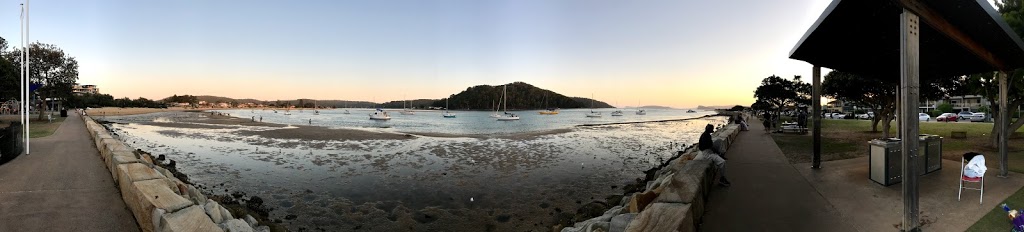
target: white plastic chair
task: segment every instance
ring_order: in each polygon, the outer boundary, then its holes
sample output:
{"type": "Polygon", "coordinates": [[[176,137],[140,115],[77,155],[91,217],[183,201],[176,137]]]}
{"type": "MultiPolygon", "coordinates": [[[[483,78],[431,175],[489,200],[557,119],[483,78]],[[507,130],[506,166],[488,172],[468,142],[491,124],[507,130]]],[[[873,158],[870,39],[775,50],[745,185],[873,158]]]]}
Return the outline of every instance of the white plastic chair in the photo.
{"type": "MultiPolygon", "coordinates": [[[[961,157],[961,164],[960,173],[961,173],[960,177],[958,193],[958,201],[960,200],[962,193],[962,189],[978,190],[980,191],[979,198],[979,204],[982,204],[983,200],[984,186],[984,173],[979,177],[968,177],[964,175],[964,171],[967,159],[968,154],[961,157]],[[980,188],[970,188],[964,186],[964,182],[980,183],[980,188]]],[[[980,155],[979,153],[975,155],[980,155]]]]}

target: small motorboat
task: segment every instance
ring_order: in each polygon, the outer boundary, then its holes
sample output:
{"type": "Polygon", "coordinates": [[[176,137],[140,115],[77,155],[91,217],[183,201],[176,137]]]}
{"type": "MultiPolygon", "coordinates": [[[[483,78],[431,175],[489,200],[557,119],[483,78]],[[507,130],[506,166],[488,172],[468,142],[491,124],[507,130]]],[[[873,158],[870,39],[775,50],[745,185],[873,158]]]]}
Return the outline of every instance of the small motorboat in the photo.
{"type": "Polygon", "coordinates": [[[390,120],[391,118],[388,112],[384,111],[380,109],[378,109],[373,113],[368,115],[371,120],[390,120]]]}

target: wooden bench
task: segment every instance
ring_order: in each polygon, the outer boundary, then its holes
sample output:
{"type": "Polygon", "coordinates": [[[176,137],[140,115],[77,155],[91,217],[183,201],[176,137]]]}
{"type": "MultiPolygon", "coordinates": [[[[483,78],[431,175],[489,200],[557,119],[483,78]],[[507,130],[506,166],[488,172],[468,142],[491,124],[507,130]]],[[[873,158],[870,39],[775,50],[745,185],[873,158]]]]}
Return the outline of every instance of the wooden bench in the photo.
{"type": "Polygon", "coordinates": [[[965,131],[952,131],[950,137],[953,138],[966,138],[967,136],[965,131]]]}

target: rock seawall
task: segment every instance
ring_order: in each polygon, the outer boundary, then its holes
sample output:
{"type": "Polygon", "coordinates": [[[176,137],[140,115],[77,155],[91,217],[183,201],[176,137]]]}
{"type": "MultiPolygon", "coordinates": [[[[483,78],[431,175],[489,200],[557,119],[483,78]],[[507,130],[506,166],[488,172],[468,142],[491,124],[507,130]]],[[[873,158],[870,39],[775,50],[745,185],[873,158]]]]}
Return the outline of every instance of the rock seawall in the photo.
{"type": "Polygon", "coordinates": [[[135,217],[142,231],[151,232],[207,231],[236,232],[271,231],[267,225],[261,225],[250,215],[236,217],[215,201],[209,199],[193,186],[179,180],[169,171],[156,165],[150,156],[133,150],[111,135],[107,129],[87,116],[82,117],[99,153],[121,193],[122,198],[135,217]]]}
{"type": "MultiPolygon", "coordinates": [[[[560,228],[562,232],[591,232],[600,231],[605,232],[676,231],[683,232],[698,231],[710,191],[716,185],[718,178],[718,168],[709,160],[693,160],[700,152],[693,146],[683,151],[679,158],[670,161],[662,168],[657,170],[653,179],[647,182],[644,189],[622,199],[620,204],[613,207],[600,216],[576,223],[571,227],[560,228]]],[[[714,146],[724,153],[738,136],[740,129],[737,124],[730,123],[714,132],[713,136],[714,146]]],[[[559,231],[557,226],[554,231],[559,231]]]]}

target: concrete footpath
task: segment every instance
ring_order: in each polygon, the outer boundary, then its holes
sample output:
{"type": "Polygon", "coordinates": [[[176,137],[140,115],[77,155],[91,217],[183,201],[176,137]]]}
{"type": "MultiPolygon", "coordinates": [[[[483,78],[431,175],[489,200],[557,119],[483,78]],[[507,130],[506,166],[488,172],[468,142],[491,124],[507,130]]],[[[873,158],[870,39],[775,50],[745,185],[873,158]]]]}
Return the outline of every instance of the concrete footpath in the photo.
{"type": "Polygon", "coordinates": [[[72,113],[63,123],[53,135],[44,138],[32,139],[30,155],[22,155],[7,163],[0,166],[0,231],[140,231],[133,216],[126,206],[109,172],[103,163],[80,117],[72,113]]]}
{"type": "Polygon", "coordinates": [[[789,163],[770,135],[764,133],[764,128],[756,118],[748,118],[750,130],[740,132],[739,137],[727,152],[726,176],[733,184],[729,187],[716,187],[710,194],[701,230],[708,231],[857,231],[851,224],[843,219],[837,211],[800,173],[797,169],[811,167],[795,167],[789,163]]]}

